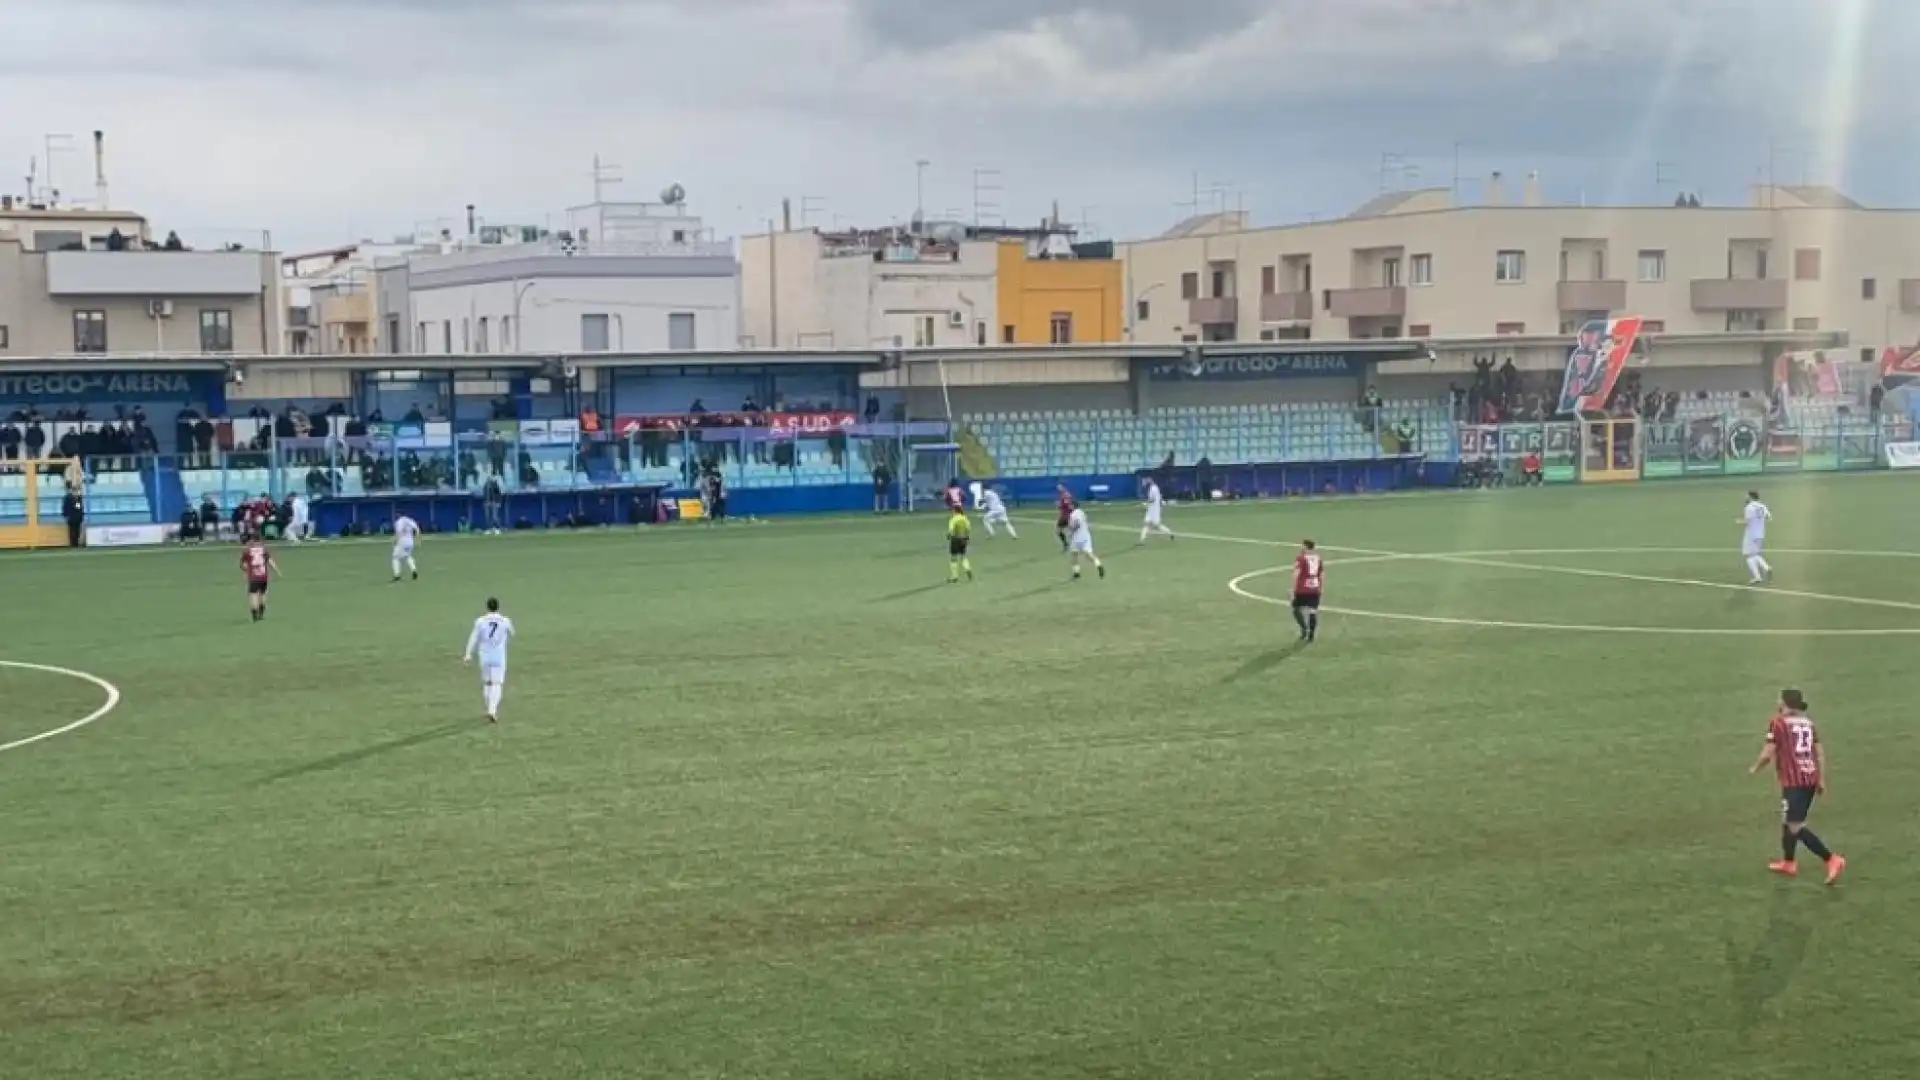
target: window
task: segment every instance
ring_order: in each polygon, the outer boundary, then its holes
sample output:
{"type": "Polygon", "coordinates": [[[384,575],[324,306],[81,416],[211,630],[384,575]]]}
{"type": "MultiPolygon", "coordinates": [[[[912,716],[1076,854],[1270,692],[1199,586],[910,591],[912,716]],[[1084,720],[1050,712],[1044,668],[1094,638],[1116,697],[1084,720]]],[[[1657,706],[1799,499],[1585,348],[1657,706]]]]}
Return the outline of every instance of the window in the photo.
{"type": "Polygon", "coordinates": [[[1002,328],[1002,343],[1007,344],[1014,344],[1016,341],[1016,329],[1014,325],[1010,324],[1005,324],[1002,328]]]}
{"type": "Polygon", "coordinates": [[[935,318],[930,315],[922,315],[914,317],[914,348],[925,348],[932,347],[935,343],[935,318]]]}
{"type": "Polygon", "coordinates": [[[1591,254],[1591,268],[1592,274],[1591,281],[1602,281],[1607,280],[1607,252],[1603,249],[1596,249],[1591,254]]]}
{"type": "Polygon", "coordinates": [[[668,348],[677,351],[691,351],[697,348],[695,315],[689,312],[669,313],[668,320],[668,348]]]}
{"type": "Polygon", "coordinates": [[[1799,317],[1792,320],[1792,329],[1796,331],[1817,331],[1819,327],[1819,319],[1814,317],[1799,317]]]}
{"type": "Polygon", "coordinates": [[[1181,293],[1182,299],[1190,300],[1198,298],[1198,272],[1185,272],[1181,278],[1181,293]]]}
{"type": "Polygon", "coordinates": [[[1495,280],[1501,283],[1524,283],[1526,270],[1526,259],[1524,251],[1512,250],[1498,251],[1496,257],[1495,280]]]}
{"type": "Polygon", "coordinates": [[[1496,324],[1495,333],[1501,336],[1521,335],[1525,333],[1525,324],[1521,322],[1500,322],[1496,324]]]}
{"type": "Polygon", "coordinates": [[[1381,277],[1383,286],[1390,288],[1400,286],[1401,260],[1395,256],[1383,260],[1381,277]]]}
{"type": "Polygon", "coordinates": [[[1664,320],[1647,319],[1642,321],[1641,333],[1646,334],[1662,333],[1665,332],[1664,320]]]}
{"type": "Polygon", "coordinates": [[[428,351],[428,324],[424,321],[419,321],[416,328],[414,352],[424,354],[428,351]]]}
{"type": "Polygon", "coordinates": [[[1410,324],[1408,328],[1409,336],[1415,338],[1425,338],[1431,336],[1432,332],[1430,324],[1410,324]]]}
{"type": "Polygon", "coordinates": [[[463,317],[460,324],[461,334],[461,354],[467,354],[472,352],[471,321],[468,317],[463,317]]]}
{"type": "Polygon", "coordinates": [[[1821,274],[1821,250],[1816,248],[1801,248],[1794,251],[1794,281],[1819,281],[1821,274]]]}
{"type": "Polygon", "coordinates": [[[80,310],[73,313],[74,335],[74,352],[81,354],[106,353],[108,347],[106,317],[105,312],[98,310],[80,310]]]}
{"type": "Polygon", "coordinates": [[[476,351],[480,353],[486,353],[490,350],[489,317],[480,317],[477,324],[476,351]]]}
{"type": "Polygon", "coordinates": [[[1276,292],[1277,274],[1277,267],[1270,265],[1263,265],[1261,269],[1261,295],[1271,295],[1276,292]]]}
{"type": "Polygon", "coordinates": [[[1229,295],[1228,283],[1228,275],[1225,269],[1215,268],[1210,271],[1210,298],[1221,298],[1229,295]]]}
{"type": "Polygon", "coordinates": [[[672,242],[676,244],[681,244],[686,242],[686,233],[684,229],[677,229],[672,231],[672,242]]]}
{"type": "Polygon", "coordinates": [[[581,350],[587,352],[604,352],[609,350],[611,341],[610,330],[610,319],[607,314],[584,314],[580,316],[580,328],[581,350]]]}
{"type": "Polygon", "coordinates": [[[1756,280],[1767,280],[1769,276],[1769,250],[1765,248],[1758,248],[1755,254],[1756,280]]]}
{"type": "Polygon", "coordinates": [[[9,347],[8,328],[4,325],[0,325],[0,350],[4,350],[9,347]]]}
{"type": "Polygon", "coordinates": [[[1136,321],[1141,322],[1145,322],[1149,320],[1150,316],[1150,305],[1149,301],[1143,299],[1136,302],[1136,321]]]}
{"type": "Polygon", "coordinates": [[[1641,250],[1638,254],[1638,281],[1645,283],[1660,283],[1666,281],[1666,252],[1662,250],[1641,250]]]}
{"type": "Polygon", "coordinates": [[[1427,286],[1433,283],[1432,268],[1432,255],[1427,253],[1415,254],[1411,257],[1410,268],[1411,285],[1419,286],[1427,286]]]}
{"type": "Polygon", "coordinates": [[[1054,312],[1050,319],[1050,344],[1068,344],[1073,342],[1072,314],[1063,312],[1054,312]]]}
{"type": "Polygon", "coordinates": [[[442,320],[442,353],[450,355],[453,351],[452,324],[450,320],[442,320]]]}
{"type": "Polygon", "coordinates": [[[975,340],[977,345],[984,346],[987,342],[988,329],[987,324],[984,320],[976,320],[975,327],[975,340]]]}
{"type": "Polygon", "coordinates": [[[385,351],[392,354],[398,354],[404,351],[401,335],[399,318],[395,316],[388,316],[385,331],[385,351]]]}
{"type": "Polygon", "coordinates": [[[1260,330],[1259,340],[1264,341],[1271,341],[1275,340],[1274,331],[1269,329],[1260,330]]]}
{"type": "Polygon", "coordinates": [[[1877,280],[1869,277],[1861,280],[1861,299],[1870,301],[1876,299],[1877,293],[1877,280]]]}
{"type": "Polygon", "coordinates": [[[1193,334],[1182,334],[1181,339],[1182,343],[1196,343],[1198,340],[1197,336],[1193,334]]]}
{"type": "Polygon", "coordinates": [[[500,336],[502,351],[511,351],[515,346],[513,335],[514,328],[512,316],[502,316],[500,336]]]}
{"type": "Polygon", "coordinates": [[[207,353],[224,353],[233,351],[233,338],[232,315],[229,309],[208,310],[202,309],[199,316],[200,350],[207,353]]]}
{"type": "Polygon", "coordinates": [[[1859,351],[1859,358],[1861,363],[1866,364],[1872,364],[1875,360],[1875,355],[1873,347],[1862,347],[1859,351]]]}

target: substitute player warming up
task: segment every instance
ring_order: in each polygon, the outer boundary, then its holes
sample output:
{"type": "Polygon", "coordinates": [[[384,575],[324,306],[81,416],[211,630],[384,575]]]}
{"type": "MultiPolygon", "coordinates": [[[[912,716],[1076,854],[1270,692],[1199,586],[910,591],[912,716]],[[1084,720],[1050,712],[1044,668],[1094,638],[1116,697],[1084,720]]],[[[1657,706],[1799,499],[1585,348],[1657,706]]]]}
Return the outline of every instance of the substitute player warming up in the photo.
{"type": "Polygon", "coordinates": [[[515,632],[511,619],[500,613],[499,600],[490,597],[486,602],[486,613],[476,619],[462,662],[470,664],[478,653],[487,721],[497,723],[504,687],[509,643],[515,632]]]}
{"type": "Polygon", "coordinates": [[[1760,584],[1771,578],[1772,568],[1762,555],[1767,525],[1771,520],[1771,512],[1760,499],[1757,491],[1750,491],[1741,520],[1744,528],[1742,547],[1742,554],[1751,575],[1750,584],[1760,584]]]}
{"type": "Polygon", "coordinates": [[[1154,479],[1148,478],[1145,494],[1145,515],[1139,541],[1143,545],[1152,534],[1164,535],[1171,541],[1175,534],[1161,522],[1164,504],[1161,491],[1154,479]]]}
{"type": "Polygon", "coordinates": [[[401,580],[403,565],[415,581],[419,576],[417,566],[413,555],[420,529],[417,523],[409,516],[402,514],[393,523],[394,545],[391,558],[392,580],[397,583],[401,580]]]}
{"type": "Polygon", "coordinates": [[[1105,566],[1094,552],[1089,522],[1083,509],[1074,508],[1067,517],[1068,547],[1072,570],[1072,579],[1078,581],[1081,577],[1083,556],[1094,568],[1101,579],[1106,576],[1105,566]]]}
{"type": "Polygon", "coordinates": [[[1779,707],[1770,721],[1762,750],[1750,769],[1752,775],[1772,761],[1782,792],[1782,858],[1769,864],[1770,871],[1791,877],[1797,874],[1796,849],[1800,844],[1825,862],[1827,884],[1834,884],[1846,868],[1846,859],[1834,853],[1805,825],[1815,796],[1825,793],[1825,753],[1813,721],[1806,715],[1807,704],[1801,691],[1790,687],[1781,692],[1779,707]]]}
{"type": "Polygon", "coordinates": [[[949,568],[948,583],[957,583],[963,571],[968,581],[973,581],[973,573],[968,555],[970,536],[970,523],[963,509],[953,508],[950,514],[947,525],[949,568]]]}
{"type": "Polygon", "coordinates": [[[266,618],[267,595],[271,576],[281,573],[277,563],[264,543],[256,539],[249,542],[243,548],[240,563],[247,585],[248,603],[251,620],[256,623],[266,618]]]}
{"type": "Polygon", "coordinates": [[[1294,564],[1294,580],[1291,607],[1292,615],[1299,629],[1301,642],[1313,642],[1317,636],[1324,571],[1323,558],[1317,552],[1315,542],[1309,539],[1304,541],[1294,564]]]}

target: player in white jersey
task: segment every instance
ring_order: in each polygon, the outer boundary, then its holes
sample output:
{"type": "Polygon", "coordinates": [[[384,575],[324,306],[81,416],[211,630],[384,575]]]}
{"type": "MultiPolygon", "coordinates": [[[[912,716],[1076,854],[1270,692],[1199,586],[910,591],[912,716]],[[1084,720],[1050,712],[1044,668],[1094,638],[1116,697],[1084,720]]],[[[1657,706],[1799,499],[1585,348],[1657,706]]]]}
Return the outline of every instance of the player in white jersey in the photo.
{"type": "Polygon", "coordinates": [[[392,552],[391,563],[394,583],[401,580],[403,564],[414,580],[418,579],[417,565],[413,555],[420,530],[419,525],[409,516],[402,514],[393,521],[394,544],[392,552]]]}
{"type": "Polygon", "coordinates": [[[499,612],[499,600],[490,597],[486,603],[487,613],[476,619],[463,659],[463,663],[470,663],[479,656],[487,721],[497,722],[504,687],[509,643],[515,632],[512,620],[499,612]]]}
{"type": "Polygon", "coordinates": [[[1771,512],[1760,499],[1757,491],[1750,491],[1741,520],[1743,527],[1742,553],[1751,576],[1750,584],[1759,584],[1771,579],[1772,568],[1763,556],[1763,550],[1767,525],[1771,520],[1771,512]]]}
{"type": "Polygon", "coordinates": [[[1162,516],[1164,504],[1162,493],[1155,480],[1148,478],[1145,493],[1145,514],[1139,542],[1144,544],[1151,534],[1164,535],[1171,540],[1174,536],[1173,531],[1162,523],[1162,516]]]}
{"type": "Polygon", "coordinates": [[[287,535],[295,543],[311,540],[314,535],[314,527],[310,519],[310,510],[309,503],[305,495],[296,492],[290,499],[290,514],[287,535]]]}
{"type": "Polygon", "coordinates": [[[984,488],[981,493],[979,503],[984,509],[983,523],[989,535],[996,535],[996,525],[1004,526],[1009,536],[1017,539],[1017,535],[1004,502],[999,492],[991,488],[984,488]]]}
{"type": "Polygon", "coordinates": [[[1069,535],[1068,545],[1073,579],[1078,580],[1081,576],[1082,555],[1092,564],[1101,578],[1106,576],[1105,566],[1094,553],[1090,525],[1084,510],[1077,508],[1070,513],[1067,524],[1069,535]]]}

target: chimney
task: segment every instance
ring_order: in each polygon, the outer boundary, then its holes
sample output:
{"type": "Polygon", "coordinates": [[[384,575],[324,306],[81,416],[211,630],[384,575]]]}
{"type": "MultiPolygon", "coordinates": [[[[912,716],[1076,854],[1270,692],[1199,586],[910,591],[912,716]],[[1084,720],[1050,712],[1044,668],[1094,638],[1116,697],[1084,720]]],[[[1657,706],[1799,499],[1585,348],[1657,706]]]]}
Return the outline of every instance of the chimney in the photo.
{"type": "Polygon", "coordinates": [[[1523,205],[1531,207],[1537,207],[1543,205],[1539,171],[1530,171],[1527,176],[1522,195],[1523,205]]]}
{"type": "Polygon", "coordinates": [[[104,165],[104,133],[96,129],[92,134],[93,138],[95,167],[96,199],[100,210],[109,209],[108,188],[104,165]]]}
{"type": "Polygon", "coordinates": [[[466,227],[468,239],[472,239],[475,235],[477,230],[476,213],[476,208],[475,204],[466,204],[465,208],[466,214],[466,227]]]}
{"type": "Polygon", "coordinates": [[[782,198],[782,232],[790,232],[792,228],[791,201],[790,198],[782,198]]]}
{"type": "Polygon", "coordinates": [[[1505,204],[1505,195],[1502,172],[1498,171],[1493,171],[1486,185],[1484,195],[1484,203],[1489,206],[1501,206],[1505,204]]]}

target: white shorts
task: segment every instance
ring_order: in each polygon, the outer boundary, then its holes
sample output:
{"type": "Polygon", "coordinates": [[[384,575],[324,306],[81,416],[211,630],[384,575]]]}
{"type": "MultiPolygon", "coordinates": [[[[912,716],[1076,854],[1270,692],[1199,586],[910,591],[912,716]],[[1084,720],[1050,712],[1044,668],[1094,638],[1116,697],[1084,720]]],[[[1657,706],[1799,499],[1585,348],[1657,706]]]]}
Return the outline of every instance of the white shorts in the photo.
{"type": "Polygon", "coordinates": [[[481,661],[480,672],[483,683],[494,685],[504,685],[506,669],[505,662],[491,663],[481,661]]]}
{"type": "Polygon", "coordinates": [[[393,557],[397,559],[409,557],[413,554],[414,546],[414,541],[409,539],[396,542],[393,548],[393,557]]]}
{"type": "Polygon", "coordinates": [[[1093,544],[1091,536],[1087,534],[1079,534],[1070,538],[1069,550],[1073,552],[1081,552],[1089,555],[1093,555],[1093,544]]]}
{"type": "Polygon", "coordinates": [[[1161,525],[1162,510],[1158,507],[1150,507],[1146,510],[1144,524],[1151,526],[1157,526],[1161,525]]]}
{"type": "Polygon", "coordinates": [[[988,522],[1003,523],[1007,523],[1011,520],[1008,513],[1004,508],[989,511],[985,514],[984,521],[988,522]]]}
{"type": "Polygon", "coordinates": [[[1764,541],[1759,539],[1747,538],[1743,540],[1742,551],[1742,557],[1753,557],[1761,555],[1764,541]]]}

